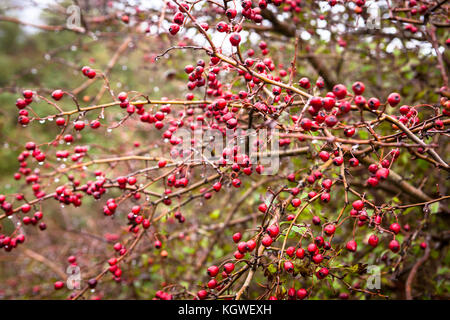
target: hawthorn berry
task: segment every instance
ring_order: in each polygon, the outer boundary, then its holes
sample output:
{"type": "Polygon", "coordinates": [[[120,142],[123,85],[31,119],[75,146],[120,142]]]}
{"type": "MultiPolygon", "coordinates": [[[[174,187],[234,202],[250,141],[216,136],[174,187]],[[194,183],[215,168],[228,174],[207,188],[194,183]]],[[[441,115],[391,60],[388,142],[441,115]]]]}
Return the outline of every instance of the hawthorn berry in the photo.
{"type": "Polygon", "coordinates": [[[175,35],[179,32],[180,28],[180,26],[179,25],[174,23],[175,24],[171,24],[169,28],[169,32],[171,35],[175,35]]]}
{"type": "Polygon", "coordinates": [[[232,238],[235,243],[238,243],[242,238],[241,232],[240,234],[239,232],[234,234],[233,234],[232,238]]]}
{"type": "Polygon", "coordinates": [[[291,204],[295,207],[299,207],[301,204],[301,200],[297,198],[293,198],[295,199],[292,199],[291,204]]]}
{"type": "Polygon", "coordinates": [[[258,207],[258,210],[263,213],[264,213],[266,212],[268,208],[266,204],[265,203],[261,203],[258,207]]]}
{"type": "Polygon", "coordinates": [[[368,242],[368,244],[373,247],[376,247],[378,245],[379,239],[375,234],[373,234],[369,237],[368,242]]]}
{"type": "Polygon", "coordinates": [[[215,289],[217,287],[217,283],[218,284],[216,279],[212,279],[208,281],[207,285],[209,289],[215,289]]]}
{"type": "Polygon", "coordinates": [[[208,294],[209,293],[205,290],[201,290],[197,292],[197,297],[201,300],[203,300],[207,298],[208,294]]]}
{"type": "Polygon", "coordinates": [[[54,284],[54,288],[55,290],[59,290],[63,288],[64,286],[64,282],[60,281],[56,281],[54,284]]]}
{"type": "Polygon", "coordinates": [[[286,253],[289,257],[293,257],[295,253],[295,247],[291,246],[286,249],[286,253]]]}
{"type": "Polygon", "coordinates": [[[357,249],[357,244],[355,240],[351,240],[347,242],[346,246],[347,250],[352,251],[350,252],[355,252],[357,249]]]}
{"type": "Polygon", "coordinates": [[[304,258],[305,254],[305,250],[302,248],[298,248],[295,253],[297,258],[302,259],[304,258]]]}
{"type": "Polygon", "coordinates": [[[394,239],[392,240],[391,240],[389,244],[389,248],[392,252],[397,253],[400,249],[400,245],[398,241],[394,239]]]}
{"type": "Polygon", "coordinates": [[[218,274],[219,270],[219,268],[217,266],[213,265],[214,266],[210,266],[207,270],[207,272],[210,277],[214,277],[218,274]]]}
{"type": "Polygon", "coordinates": [[[317,216],[313,216],[312,221],[314,225],[319,225],[321,223],[321,219],[317,216]]]}
{"type": "Polygon", "coordinates": [[[300,288],[302,289],[297,290],[296,295],[299,300],[301,300],[305,299],[308,295],[308,293],[306,289],[300,288]]]}
{"type": "Polygon", "coordinates": [[[58,90],[53,91],[52,96],[53,99],[57,101],[58,101],[63,97],[64,93],[63,91],[58,89],[58,90]]]}
{"type": "Polygon", "coordinates": [[[365,87],[363,83],[358,81],[359,82],[355,82],[352,86],[352,89],[356,96],[357,95],[362,95],[365,89],[365,87]]]}
{"type": "Polygon", "coordinates": [[[347,94],[347,90],[345,86],[341,84],[338,84],[334,86],[332,91],[337,98],[340,99],[344,99],[347,94]]]}
{"type": "Polygon", "coordinates": [[[274,224],[270,226],[267,229],[268,233],[270,236],[270,237],[274,238],[278,236],[279,232],[279,227],[276,225],[274,224]]]}
{"type": "Polygon", "coordinates": [[[291,273],[293,272],[294,268],[294,266],[292,262],[290,261],[285,261],[284,264],[284,268],[286,272],[291,273]]]}
{"type": "Polygon", "coordinates": [[[74,126],[75,130],[79,131],[83,130],[85,126],[85,122],[83,121],[76,121],[74,124],[74,126]]]}
{"type": "Polygon", "coordinates": [[[232,34],[231,34],[229,39],[231,44],[234,46],[238,46],[241,41],[241,37],[238,33],[234,33],[232,34]]]}
{"type": "Polygon", "coordinates": [[[272,238],[273,237],[271,237],[267,235],[263,237],[262,242],[261,242],[263,246],[267,247],[271,245],[273,241],[272,238]]]}
{"type": "Polygon", "coordinates": [[[316,272],[316,275],[318,279],[323,279],[328,276],[329,272],[330,271],[326,268],[324,267],[320,269],[316,272]]]}
{"type": "Polygon", "coordinates": [[[324,258],[322,254],[317,254],[313,256],[312,259],[315,264],[320,264],[323,260],[324,258]]]}
{"type": "Polygon", "coordinates": [[[235,18],[237,14],[237,11],[233,8],[228,8],[226,12],[226,16],[231,20],[235,18]]]}
{"type": "Polygon", "coordinates": [[[311,86],[310,82],[308,78],[304,77],[299,80],[299,83],[300,87],[304,88],[305,89],[309,89],[311,86]]]}
{"type": "Polygon", "coordinates": [[[232,185],[237,188],[239,188],[241,186],[241,182],[240,179],[236,178],[232,180],[232,185]]]}
{"type": "Polygon", "coordinates": [[[235,266],[233,263],[226,263],[224,266],[224,271],[228,274],[229,274],[234,270],[235,266]]]}
{"type": "Polygon", "coordinates": [[[325,151],[321,151],[319,154],[319,156],[323,162],[326,162],[329,158],[330,157],[329,153],[325,151]]]}
{"type": "Polygon", "coordinates": [[[361,200],[357,200],[352,203],[352,206],[355,210],[360,211],[364,208],[364,202],[361,200]]]}
{"type": "Polygon", "coordinates": [[[248,249],[248,246],[246,242],[239,242],[237,247],[238,251],[242,253],[246,253],[248,249]]]}
{"type": "Polygon", "coordinates": [[[388,97],[388,102],[390,106],[394,107],[400,103],[401,98],[399,94],[397,93],[391,93],[388,97]]]}
{"type": "Polygon", "coordinates": [[[400,224],[396,223],[392,223],[389,228],[390,230],[396,234],[397,234],[401,231],[401,227],[400,224]]]}
{"type": "Polygon", "coordinates": [[[335,232],[336,228],[334,224],[329,224],[324,227],[324,232],[328,235],[333,235],[335,232]]]}
{"type": "Polygon", "coordinates": [[[367,103],[370,109],[372,110],[376,110],[378,109],[380,105],[380,101],[376,98],[370,98],[367,103]]]}
{"type": "Polygon", "coordinates": [[[387,179],[387,178],[389,174],[389,169],[385,168],[381,168],[376,171],[376,178],[379,180],[383,180],[387,179]]]}
{"type": "Polygon", "coordinates": [[[248,240],[246,244],[247,244],[247,249],[249,252],[253,251],[256,247],[257,244],[255,240],[251,239],[252,240],[248,240]]]}

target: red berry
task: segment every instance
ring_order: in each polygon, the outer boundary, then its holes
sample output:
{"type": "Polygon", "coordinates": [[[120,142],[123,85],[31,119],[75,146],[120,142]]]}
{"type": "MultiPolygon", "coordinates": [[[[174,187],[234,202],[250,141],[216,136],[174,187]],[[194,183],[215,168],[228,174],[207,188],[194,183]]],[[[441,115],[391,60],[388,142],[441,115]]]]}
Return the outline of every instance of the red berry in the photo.
{"type": "Polygon", "coordinates": [[[333,164],[337,166],[338,166],[342,165],[344,161],[343,157],[339,156],[337,158],[336,156],[333,160],[333,164]]]}
{"type": "Polygon", "coordinates": [[[320,196],[322,202],[327,203],[329,202],[331,197],[330,198],[330,194],[326,192],[324,192],[323,194],[322,192],[321,198],[320,196]]]}
{"type": "Polygon", "coordinates": [[[328,115],[325,119],[325,124],[329,127],[334,127],[337,123],[338,122],[337,118],[333,115],[328,115]]]}
{"type": "Polygon", "coordinates": [[[309,89],[311,85],[309,79],[305,77],[299,80],[299,83],[300,87],[304,88],[305,89],[309,89]]]}
{"type": "Polygon", "coordinates": [[[345,129],[344,130],[344,134],[348,137],[352,137],[355,133],[356,131],[354,127],[349,127],[345,129]]]}
{"type": "Polygon", "coordinates": [[[53,91],[52,96],[53,99],[57,101],[61,99],[63,97],[64,93],[63,91],[58,89],[58,90],[53,91]]]}
{"type": "Polygon", "coordinates": [[[247,244],[247,248],[249,252],[253,251],[256,247],[257,244],[255,240],[251,239],[252,240],[248,240],[246,244],[247,244]]]}
{"type": "Polygon", "coordinates": [[[245,242],[240,242],[237,247],[238,251],[242,253],[246,253],[249,248],[248,247],[247,243],[245,242]]]}
{"type": "Polygon", "coordinates": [[[368,105],[371,110],[376,110],[378,109],[380,105],[380,101],[376,98],[370,98],[368,101],[368,105]]]}
{"type": "Polygon", "coordinates": [[[309,131],[311,129],[312,125],[312,121],[309,119],[305,118],[301,121],[300,125],[305,131],[309,131]]]}
{"type": "Polygon", "coordinates": [[[273,241],[271,237],[267,235],[262,239],[262,242],[263,246],[267,247],[271,245],[273,241]]]}
{"type": "Polygon", "coordinates": [[[397,93],[391,93],[388,97],[388,103],[393,107],[394,107],[399,104],[399,103],[401,99],[400,95],[397,93]]]}
{"type": "Polygon", "coordinates": [[[352,89],[355,94],[355,95],[359,95],[363,94],[363,93],[365,89],[365,87],[363,83],[361,82],[356,82],[352,85],[352,89]]]}
{"type": "Polygon", "coordinates": [[[387,179],[387,178],[389,174],[389,169],[385,168],[381,168],[376,171],[376,176],[378,180],[382,180],[387,179]]]}
{"type": "Polygon", "coordinates": [[[83,130],[85,126],[85,122],[83,121],[76,121],[74,124],[74,126],[75,130],[79,131],[83,130]]]}
{"type": "Polygon", "coordinates": [[[229,274],[234,270],[235,266],[233,263],[226,263],[224,266],[224,271],[228,274],[229,274]]]}
{"type": "Polygon", "coordinates": [[[296,253],[296,257],[300,259],[303,259],[305,255],[305,250],[302,248],[298,248],[300,249],[297,249],[296,253]]]}
{"type": "Polygon", "coordinates": [[[241,184],[241,183],[240,179],[236,178],[232,180],[232,185],[237,188],[239,188],[241,184]]]}
{"type": "Polygon", "coordinates": [[[314,225],[319,225],[321,223],[321,219],[317,216],[313,216],[312,221],[314,225]]]}
{"type": "Polygon", "coordinates": [[[374,234],[369,237],[368,242],[370,246],[375,247],[378,245],[379,239],[375,234],[374,234]]]}
{"type": "Polygon", "coordinates": [[[30,90],[24,90],[22,93],[25,99],[31,99],[33,96],[33,92],[30,90]]]}
{"type": "Polygon", "coordinates": [[[209,289],[213,289],[216,288],[217,284],[217,280],[215,279],[211,279],[208,283],[208,285],[207,283],[209,289]]]}
{"type": "Polygon", "coordinates": [[[230,20],[235,18],[237,14],[237,12],[234,8],[230,8],[228,9],[227,9],[226,13],[225,13],[230,20]]]}
{"type": "Polygon", "coordinates": [[[293,257],[295,253],[295,247],[291,246],[286,249],[286,253],[289,257],[293,257]]]}
{"type": "Polygon", "coordinates": [[[208,295],[208,292],[205,290],[200,290],[199,292],[198,290],[197,297],[201,300],[205,299],[208,295]]]}
{"type": "Polygon", "coordinates": [[[390,230],[396,234],[398,234],[400,232],[401,228],[400,224],[396,223],[392,223],[389,228],[390,230]]]}
{"type": "Polygon", "coordinates": [[[286,272],[290,273],[293,272],[294,268],[294,266],[292,262],[288,261],[287,260],[284,264],[284,268],[286,272]]]}
{"type": "Polygon", "coordinates": [[[266,212],[268,208],[266,204],[264,203],[263,203],[259,205],[258,210],[263,213],[264,213],[266,212]]]}
{"type": "Polygon", "coordinates": [[[213,188],[216,192],[220,191],[220,190],[222,186],[223,185],[219,182],[215,182],[217,183],[214,183],[213,188]]]}
{"type": "Polygon", "coordinates": [[[351,240],[347,242],[346,246],[347,250],[352,251],[350,252],[355,252],[357,249],[357,244],[355,240],[351,240]]]}
{"type": "Polygon", "coordinates": [[[324,232],[328,235],[333,235],[335,232],[336,228],[334,224],[329,224],[324,227],[324,232]]]}
{"type": "Polygon", "coordinates": [[[302,289],[297,290],[296,295],[298,299],[302,300],[307,297],[308,293],[306,289],[300,288],[302,289]]]}
{"type": "Polygon", "coordinates": [[[332,91],[338,99],[344,99],[347,94],[347,90],[345,86],[341,84],[338,84],[334,86],[332,91]]]}
{"type": "Polygon", "coordinates": [[[364,208],[364,202],[361,200],[357,200],[353,202],[352,205],[355,210],[360,211],[364,208]]]}
{"type": "Polygon", "coordinates": [[[278,237],[279,232],[279,228],[278,226],[274,224],[274,225],[269,226],[267,229],[268,233],[269,233],[270,237],[275,238],[277,235],[278,237]]]}
{"type": "Polygon", "coordinates": [[[64,286],[64,282],[60,281],[56,281],[54,284],[54,288],[55,290],[59,290],[63,288],[64,286]]]}
{"type": "Polygon", "coordinates": [[[214,266],[210,266],[207,270],[207,272],[210,277],[214,277],[218,274],[219,270],[219,268],[217,266],[213,265],[214,266]]]}
{"type": "Polygon", "coordinates": [[[171,24],[169,28],[169,33],[172,35],[176,35],[180,29],[180,26],[177,24],[171,24]]]}
{"type": "Polygon", "coordinates": [[[324,151],[321,151],[319,154],[319,156],[323,162],[326,162],[329,158],[330,157],[328,152],[324,151]]]}
{"type": "Polygon", "coordinates": [[[310,254],[314,254],[318,249],[316,244],[314,243],[310,243],[307,248],[307,250],[310,254]]]}
{"type": "Polygon", "coordinates": [[[178,12],[174,15],[173,20],[173,22],[179,25],[182,25],[184,21],[184,17],[183,13],[179,12],[178,12]]]}
{"type": "Polygon", "coordinates": [[[390,241],[389,246],[389,248],[392,252],[397,253],[400,249],[400,245],[398,241],[394,239],[395,240],[390,241]]]}
{"type": "Polygon", "coordinates": [[[349,160],[350,166],[355,167],[357,167],[359,164],[359,160],[355,158],[350,158],[349,160]]]}
{"type": "Polygon", "coordinates": [[[316,276],[320,279],[323,279],[328,276],[329,272],[330,271],[326,268],[324,267],[320,269],[320,270],[316,272],[316,276]]]}
{"type": "Polygon", "coordinates": [[[357,106],[361,108],[365,108],[364,107],[366,104],[366,99],[364,97],[357,95],[359,96],[355,96],[354,101],[357,106]]]}
{"type": "Polygon", "coordinates": [[[294,207],[299,207],[301,204],[301,200],[297,198],[293,198],[291,202],[294,207]]]}
{"type": "Polygon", "coordinates": [[[241,240],[242,236],[241,233],[237,232],[239,233],[232,234],[234,235],[232,237],[234,242],[237,243],[241,240]]]}
{"type": "Polygon", "coordinates": [[[229,38],[230,42],[233,46],[238,46],[241,41],[241,36],[237,33],[232,33],[229,38]]]}

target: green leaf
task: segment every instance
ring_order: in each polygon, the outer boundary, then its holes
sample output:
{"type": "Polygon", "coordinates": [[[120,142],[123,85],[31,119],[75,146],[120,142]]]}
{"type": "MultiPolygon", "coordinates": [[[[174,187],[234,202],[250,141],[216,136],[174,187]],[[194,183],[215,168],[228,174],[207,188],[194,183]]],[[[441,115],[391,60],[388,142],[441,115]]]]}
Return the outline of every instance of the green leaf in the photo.
{"type": "Polygon", "coordinates": [[[429,206],[430,210],[430,213],[433,214],[437,213],[439,210],[439,202],[435,202],[433,203],[429,206]]]}
{"type": "Polygon", "coordinates": [[[209,215],[211,219],[218,219],[220,216],[220,210],[218,209],[216,209],[209,214],[209,215]]]}
{"type": "Polygon", "coordinates": [[[183,248],[183,252],[187,254],[193,254],[195,253],[195,249],[193,247],[189,247],[185,246],[183,248]]]}
{"type": "Polygon", "coordinates": [[[307,231],[306,227],[301,227],[293,226],[291,231],[293,231],[297,233],[298,234],[302,235],[307,231]]]}
{"type": "Polygon", "coordinates": [[[276,273],[277,272],[277,268],[274,264],[270,264],[267,269],[268,269],[268,271],[272,274],[276,273]]]}

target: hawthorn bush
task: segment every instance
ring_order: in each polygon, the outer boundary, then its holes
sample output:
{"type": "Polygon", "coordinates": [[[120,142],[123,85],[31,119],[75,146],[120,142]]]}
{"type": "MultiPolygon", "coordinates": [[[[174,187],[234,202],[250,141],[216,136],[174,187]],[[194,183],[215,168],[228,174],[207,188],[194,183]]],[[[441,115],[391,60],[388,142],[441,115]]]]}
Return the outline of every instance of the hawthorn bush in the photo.
{"type": "Polygon", "coordinates": [[[7,1],[0,14],[2,58],[2,140],[4,145],[0,225],[0,295],[5,298],[134,299],[412,299],[449,298],[448,141],[450,93],[448,85],[449,5],[446,1],[428,0],[388,1],[222,0],[98,1],[54,2],[32,9],[41,14],[42,24],[28,21],[31,2],[7,1]]]}

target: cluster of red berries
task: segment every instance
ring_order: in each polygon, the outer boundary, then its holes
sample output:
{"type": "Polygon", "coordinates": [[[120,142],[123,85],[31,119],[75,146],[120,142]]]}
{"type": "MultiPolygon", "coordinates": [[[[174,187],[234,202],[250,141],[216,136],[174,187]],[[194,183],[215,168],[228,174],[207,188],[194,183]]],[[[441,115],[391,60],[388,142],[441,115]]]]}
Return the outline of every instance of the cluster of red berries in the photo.
{"type": "Polygon", "coordinates": [[[172,294],[170,294],[164,291],[160,290],[158,290],[155,294],[155,298],[152,299],[157,300],[172,300],[173,298],[172,294]]]}
{"type": "Polygon", "coordinates": [[[10,252],[12,250],[17,247],[18,244],[20,244],[24,243],[26,238],[23,234],[20,234],[14,237],[8,236],[4,234],[0,234],[0,249],[3,248],[6,252],[10,252]]]}
{"type": "Polygon", "coordinates": [[[141,207],[137,205],[136,205],[134,206],[133,206],[130,213],[128,213],[127,217],[130,223],[129,229],[131,233],[132,232],[136,233],[139,231],[139,227],[141,224],[144,229],[148,229],[151,225],[150,220],[139,214],[141,211],[141,207]]]}
{"type": "MultiPolygon", "coordinates": [[[[217,55],[211,54],[208,62],[201,59],[192,65],[186,65],[184,71],[188,76],[186,101],[195,100],[194,90],[205,87],[206,96],[212,98],[210,103],[192,104],[177,112],[172,112],[170,104],[166,104],[146,110],[143,103],[138,103],[124,91],[118,94],[116,103],[130,115],[138,114],[140,122],[153,124],[157,130],[161,130],[162,141],[171,147],[170,156],[184,158],[190,154],[176,148],[183,141],[174,135],[182,126],[193,130],[218,129],[225,135],[227,129],[235,131],[240,125],[240,108],[234,104],[244,103],[252,106],[259,116],[276,120],[282,111],[278,102],[291,103],[297,93],[277,83],[289,74],[282,64],[278,65],[269,57],[257,59],[252,48],[244,53],[243,65],[238,67],[225,64],[217,55]],[[238,75],[247,89],[232,93],[230,87],[220,80],[221,75],[229,72],[238,75]],[[267,86],[272,85],[270,99],[254,102],[254,91],[264,83],[263,77],[269,80],[267,86]]],[[[347,139],[356,135],[358,124],[346,123],[352,120],[351,111],[368,110],[377,113],[381,107],[391,107],[399,111],[399,116],[393,117],[409,128],[421,123],[416,108],[406,105],[400,106],[401,96],[396,92],[389,94],[385,103],[374,97],[364,98],[365,84],[359,81],[353,84],[350,92],[344,84],[336,84],[330,92],[320,93],[325,87],[324,79],[318,78],[314,84],[305,76],[298,81],[298,86],[313,96],[308,100],[305,112],[290,115],[295,131],[303,134],[297,139],[301,142],[306,141],[306,135],[324,129],[341,130],[347,139]]],[[[311,239],[305,248],[300,244],[286,248],[282,256],[283,269],[289,275],[295,275],[300,262],[307,260],[315,265],[314,274],[318,280],[325,279],[330,272],[326,261],[331,258],[332,239],[340,225],[327,219],[323,225],[320,217],[315,215],[309,228],[311,239]]],[[[67,176],[69,183],[55,188],[54,199],[65,205],[81,206],[84,194],[99,200],[109,187],[131,191],[135,201],[141,198],[137,185],[139,176],[131,175],[108,180],[103,172],[95,171],[96,179],[83,184],[71,174],[67,176]]],[[[305,178],[306,184],[298,184],[297,173],[289,173],[285,178],[298,186],[282,190],[291,194],[290,204],[295,211],[303,202],[318,199],[324,204],[331,201],[331,189],[338,180],[314,167],[305,178]],[[301,191],[307,191],[307,197],[298,196],[301,191]]],[[[368,214],[363,198],[353,202],[349,215],[358,227],[369,226],[376,231],[367,238],[367,243],[372,247],[377,247],[380,241],[376,233],[386,231],[393,237],[387,247],[394,253],[399,252],[401,245],[395,238],[403,227],[397,222],[391,223],[387,230],[382,228],[383,213],[368,214]]],[[[230,166],[231,172],[229,183],[237,189],[243,184],[239,174],[251,175],[255,171],[260,175],[264,170],[263,166],[250,163],[250,158],[237,147],[226,147],[218,162],[220,167],[230,166]]],[[[47,195],[41,188],[41,177],[39,171],[33,172],[26,161],[31,155],[41,165],[46,159],[46,154],[33,142],[28,142],[18,158],[20,169],[14,176],[17,181],[23,176],[38,200],[47,195]]],[[[242,17],[257,23],[263,22],[262,11],[270,4],[283,7],[284,11],[301,12],[301,0],[259,0],[256,7],[251,0],[242,0],[242,17]]],[[[220,266],[211,266],[206,270],[209,278],[205,288],[197,292],[197,299],[205,299],[213,292],[223,289],[225,281],[235,270],[235,262],[228,262],[220,266]]],[[[172,204],[173,188],[187,188],[193,181],[190,169],[180,167],[163,179],[165,189],[161,201],[167,206],[172,204]]],[[[392,149],[384,158],[368,167],[370,175],[366,185],[373,187],[389,177],[391,167],[400,154],[399,149],[392,149]]],[[[241,44],[242,25],[235,23],[238,12],[233,8],[228,8],[224,13],[229,22],[220,21],[214,26],[217,31],[226,35],[232,46],[237,47],[241,44]]],[[[128,232],[135,235],[141,230],[150,228],[151,222],[143,215],[144,207],[135,204],[127,214],[128,232]]],[[[359,159],[337,148],[331,151],[320,150],[318,156],[322,162],[332,161],[335,166],[341,168],[348,157],[349,167],[359,167],[359,159]]],[[[238,232],[232,237],[236,247],[233,261],[242,262],[247,253],[254,252],[259,240],[256,236],[246,241],[242,241],[242,234],[238,232]]],[[[31,122],[26,109],[38,96],[32,90],[25,90],[16,102],[19,112],[19,123],[25,125],[31,122]]],[[[269,225],[261,234],[261,245],[270,250],[277,250],[272,246],[284,232],[280,229],[281,223],[276,222],[269,225]]],[[[120,267],[121,257],[127,253],[125,246],[118,242],[114,246],[116,256],[109,259],[109,271],[115,281],[121,281],[122,271],[120,267]]],[[[178,33],[191,9],[189,5],[183,4],[177,9],[168,3],[169,8],[176,9],[169,31],[173,36],[178,33]]],[[[65,160],[69,158],[78,164],[88,153],[87,146],[77,146],[72,149],[55,151],[56,160],[65,160]]],[[[26,202],[19,207],[24,216],[22,220],[24,225],[37,225],[44,215],[41,211],[34,212],[33,216],[26,216],[32,209],[32,204],[26,202]]],[[[0,246],[8,252],[26,239],[23,235],[12,237],[0,234],[0,246]]],[[[199,189],[204,199],[210,199],[214,193],[220,192],[227,181],[222,177],[208,188],[199,189]]],[[[109,198],[103,208],[104,215],[113,216],[119,208],[115,198],[109,198]]],[[[305,288],[287,290],[288,299],[305,299],[310,293],[305,288]]],[[[15,211],[4,195],[0,195],[0,205],[7,216],[15,211]]],[[[351,253],[358,251],[358,243],[353,236],[344,246],[351,253]]],[[[96,78],[97,72],[86,65],[81,70],[83,75],[90,79],[96,78]]],[[[87,121],[79,119],[73,123],[73,130],[80,132],[88,125],[87,121]]],[[[166,291],[157,291],[154,299],[169,300],[174,297],[166,291]]],[[[54,101],[60,101],[68,92],[58,89],[51,94],[54,101]]],[[[269,54],[268,44],[262,40],[258,46],[263,57],[269,54]]],[[[68,119],[58,115],[55,125],[66,128],[68,119]]],[[[287,137],[279,140],[279,146],[285,148],[295,142],[287,137]]],[[[172,216],[183,224],[187,218],[177,209],[172,216]]],[[[257,209],[264,214],[272,209],[265,203],[261,203],[257,209]]],[[[450,102],[441,103],[444,114],[450,115],[450,102]]],[[[91,129],[101,128],[101,122],[97,119],[89,122],[91,129]]],[[[445,127],[442,120],[436,119],[433,126],[441,131],[445,127]]],[[[66,134],[61,139],[68,144],[74,141],[74,135],[66,134]]],[[[160,159],[156,166],[161,169],[167,167],[167,160],[160,159]]],[[[155,235],[154,248],[161,249],[163,244],[155,235]]],[[[365,4],[365,0],[356,0],[358,13],[365,4]]],[[[87,284],[93,289],[97,284],[97,279],[90,279],[87,284]]],[[[411,14],[416,10],[417,2],[410,0],[411,14]]],[[[61,280],[54,284],[55,290],[65,287],[61,280]]],[[[205,32],[209,30],[208,23],[201,22],[200,26],[205,32]]],[[[286,220],[293,221],[296,216],[288,213],[286,220]]],[[[69,257],[69,263],[76,264],[76,257],[69,257]]],[[[24,195],[17,195],[15,200],[24,201],[24,195]]],[[[129,23],[129,17],[123,14],[122,21],[129,23]]],[[[337,4],[337,0],[329,0],[330,7],[337,4]]],[[[256,141],[252,147],[256,151],[260,141],[256,141]]],[[[45,230],[46,224],[41,222],[38,228],[45,230]]],[[[167,256],[167,251],[161,250],[161,257],[167,256]]],[[[345,46],[345,40],[339,39],[340,46],[345,46]]],[[[421,242],[420,247],[426,249],[428,244],[421,242]]],[[[190,144],[195,145],[200,142],[192,140],[190,144]]],[[[420,153],[425,152],[423,148],[417,148],[420,153]]],[[[408,231],[409,226],[405,225],[403,229],[408,231]]],[[[56,147],[59,140],[51,145],[56,147]]],[[[408,30],[414,32],[412,25],[408,30]]]]}
{"type": "MultiPolygon", "coordinates": [[[[218,266],[213,265],[213,266],[208,267],[207,272],[208,275],[211,279],[208,281],[207,286],[210,290],[215,290],[219,291],[224,287],[223,283],[219,284],[216,278],[219,275],[220,269],[218,266]]],[[[223,270],[221,274],[222,279],[224,279],[228,278],[235,268],[235,264],[231,262],[230,262],[223,264],[223,270]]],[[[205,290],[200,290],[197,294],[198,299],[202,300],[207,298],[209,293],[205,290]]]]}
{"type": "Polygon", "coordinates": [[[96,77],[96,71],[92,69],[88,66],[84,66],[82,69],[82,71],[83,75],[84,75],[90,79],[92,79],[96,77]]]}

